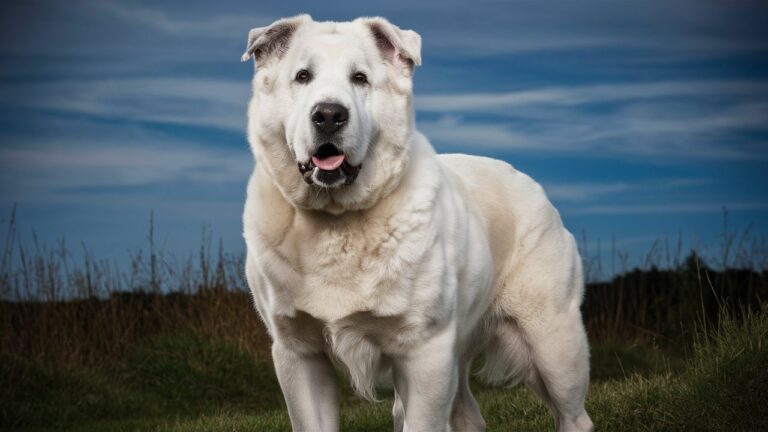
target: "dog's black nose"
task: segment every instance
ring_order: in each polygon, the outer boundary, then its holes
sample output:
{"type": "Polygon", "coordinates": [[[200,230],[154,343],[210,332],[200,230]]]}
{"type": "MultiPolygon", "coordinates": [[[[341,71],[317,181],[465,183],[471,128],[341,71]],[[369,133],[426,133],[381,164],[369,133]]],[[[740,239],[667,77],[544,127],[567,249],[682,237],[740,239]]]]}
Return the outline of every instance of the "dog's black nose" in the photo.
{"type": "Polygon", "coordinates": [[[324,103],[319,103],[312,109],[311,119],[315,126],[318,130],[327,134],[331,134],[342,128],[347,122],[349,118],[349,112],[345,107],[337,103],[333,103],[323,102],[324,103]]]}

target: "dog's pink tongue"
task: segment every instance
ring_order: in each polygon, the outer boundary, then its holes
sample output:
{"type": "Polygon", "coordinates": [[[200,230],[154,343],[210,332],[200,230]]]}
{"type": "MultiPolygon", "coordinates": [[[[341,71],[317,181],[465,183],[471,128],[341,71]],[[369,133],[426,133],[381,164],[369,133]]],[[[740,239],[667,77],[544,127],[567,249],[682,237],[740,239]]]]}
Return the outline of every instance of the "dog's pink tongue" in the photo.
{"type": "Polygon", "coordinates": [[[315,156],[312,157],[312,161],[319,169],[327,171],[332,171],[341,166],[344,161],[345,157],[344,155],[336,155],[334,156],[330,156],[320,159],[315,156]]]}

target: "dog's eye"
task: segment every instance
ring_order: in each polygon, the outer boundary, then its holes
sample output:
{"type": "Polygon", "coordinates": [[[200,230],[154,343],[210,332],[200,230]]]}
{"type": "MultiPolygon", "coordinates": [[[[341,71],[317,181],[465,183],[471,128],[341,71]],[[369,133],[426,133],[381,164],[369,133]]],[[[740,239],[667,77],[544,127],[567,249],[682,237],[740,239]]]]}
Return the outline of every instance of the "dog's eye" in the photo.
{"type": "Polygon", "coordinates": [[[311,73],[307,70],[305,69],[301,69],[303,70],[298,71],[295,77],[295,81],[299,83],[305,84],[309,82],[310,81],[312,77],[311,73]]]}
{"type": "Polygon", "coordinates": [[[369,83],[367,77],[364,73],[360,72],[356,72],[352,77],[352,81],[356,84],[360,84],[361,85],[369,83]]]}

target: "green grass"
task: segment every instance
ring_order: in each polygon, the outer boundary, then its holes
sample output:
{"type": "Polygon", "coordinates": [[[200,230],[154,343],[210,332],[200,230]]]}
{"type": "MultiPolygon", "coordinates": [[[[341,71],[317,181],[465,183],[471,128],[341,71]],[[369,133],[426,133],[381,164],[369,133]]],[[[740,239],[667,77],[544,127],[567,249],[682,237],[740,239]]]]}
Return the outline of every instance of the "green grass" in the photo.
{"type": "MultiPolygon", "coordinates": [[[[180,331],[158,336],[138,348],[117,364],[107,368],[64,369],[9,355],[0,356],[0,427],[9,430],[48,430],[52,428],[79,431],[252,431],[289,430],[289,422],[271,364],[225,342],[190,331],[180,331]]],[[[746,315],[739,321],[724,318],[718,328],[698,333],[686,359],[670,360],[667,351],[647,345],[608,343],[593,347],[593,378],[586,407],[600,431],[745,431],[768,430],[768,308],[761,313],[746,315]]],[[[553,430],[553,423],[545,407],[526,388],[496,389],[475,384],[475,391],[490,430],[553,430]]],[[[391,399],[375,405],[358,399],[346,387],[342,394],[342,431],[391,431],[391,399]]]]}

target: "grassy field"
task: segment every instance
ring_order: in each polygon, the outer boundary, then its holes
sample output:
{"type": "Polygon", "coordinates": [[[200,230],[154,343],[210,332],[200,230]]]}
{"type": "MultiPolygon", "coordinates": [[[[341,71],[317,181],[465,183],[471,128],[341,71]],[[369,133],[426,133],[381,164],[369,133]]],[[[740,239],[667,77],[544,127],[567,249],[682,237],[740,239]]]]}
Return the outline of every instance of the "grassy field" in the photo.
{"type": "MultiPolygon", "coordinates": [[[[176,262],[156,251],[150,229],[148,252],[133,253],[131,269],[124,273],[84,252],[82,261],[75,263],[63,242],[52,249],[35,242],[32,248],[21,247],[11,222],[0,256],[0,321],[0,430],[140,431],[278,431],[291,429],[269,356],[269,340],[253,308],[242,277],[242,257],[212,252],[207,236],[198,254],[176,262]]],[[[744,257],[746,248],[738,247],[732,254],[724,253],[719,267],[696,254],[669,259],[665,267],[647,259],[639,268],[624,271],[608,281],[589,283],[583,310],[592,346],[592,378],[587,401],[588,410],[599,431],[768,431],[768,302],[768,276],[765,253],[754,254],[740,264],[727,256],[744,257]]],[[[555,430],[547,409],[526,388],[496,389],[474,382],[473,387],[490,431],[528,431],[555,430]]],[[[381,389],[381,403],[369,403],[354,396],[342,375],[342,431],[391,431],[391,390],[381,389]]]]}
{"type": "MultiPolygon", "coordinates": [[[[260,356],[218,337],[188,327],[168,331],[130,348],[116,361],[90,367],[28,359],[4,352],[0,358],[0,425],[7,430],[38,430],[61,429],[80,431],[124,430],[183,431],[290,430],[278,385],[268,358],[260,356]]],[[[768,429],[768,309],[757,313],[746,313],[739,319],[720,319],[718,326],[698,333],[690,346],[677,350],[640,342],[632,344],[603,342],[593,346],[593,372],[587,407],[599,431],[756,431],[768,429]]],[[[490,430],[553,430],[553,423],[545,407],[526,388],[494,389],[475,383],[474,388],[490,430]]],[[[342,429],[352,431],[390,430],[391,395],[382,390],[383,402],[374,404],[359,399],[342,382],[342,429]]]]}

